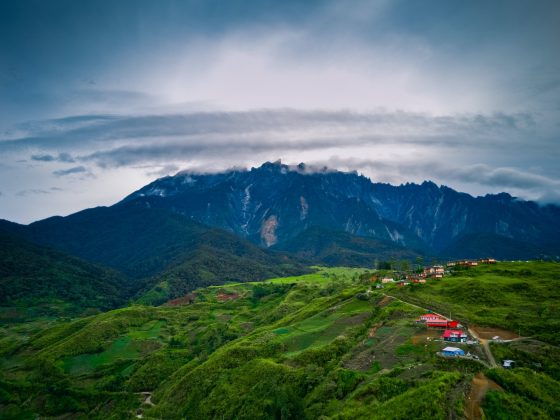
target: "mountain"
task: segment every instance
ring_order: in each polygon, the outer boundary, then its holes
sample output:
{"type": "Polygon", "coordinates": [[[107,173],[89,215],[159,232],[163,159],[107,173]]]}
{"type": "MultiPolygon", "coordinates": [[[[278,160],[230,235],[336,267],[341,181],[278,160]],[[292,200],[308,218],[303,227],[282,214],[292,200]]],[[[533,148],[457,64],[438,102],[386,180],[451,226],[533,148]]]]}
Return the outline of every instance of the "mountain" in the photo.
{"type": "Polygon", "coordinates": [[[1,224],[5,229],[23,236],[28,240],[44,246],[49,246],[90,261],[108,266],[136,279],[135,286],[137,291],[163,280],[170,282],[169,298],[203,285],[220,284],[226,281],[240,281],[257,280],[284,275],[299,274],[307,270],[295,259],[270,251],[262,249],[250,242],[222,230],[205,226],[181,215],[162,208],[153,208],[142,200],[129,201],[110,207],[101,207],[85,210],[66,217],[54,217],[24,226],[6,222],[1,224]]]}
{"type": "MultiPolygon", "coordinates": [[[[87,262],[51,249],[30,243],[0,228],[0,306],[11,307],[18,307],[27,312],[55,314],[78,314],[87,309],[95,309],[108,310],[124,304],[131,293],[129,279],[117,272],[98,265],[87,262]]],[[[18,317],[11,312],[10,318],[18,317]]]]}
{"type": "Polygon", "coordinates": [[[375,261],[412,260],[422,256],[422,253],[398,245],[393,242],[353,235],[340,231],[334,231],[319,227],[313,227],[304,231],[294,238],[275,248],[289,252],[317,264],[324,264],[332,266],[365,267],[372,266],[375,261]]]}
{"type": "Polygon", "coordinates": [[[295,237],[309,227],[320,226],[357,235],[392,241],[404,246],[421,247],[422,243],[412,231],[390,220],[382,218],[373,206],[362,199],[364,186],[372,184],[367,178],[340,172],[307,173],[304,164],[294,169],[279,163],[266,163],[249,171],[237,170],[214,174],[200,174],[182,173],[172,177],[166,177],[152,183],[129,196],[123,201],[140,200],[153,207],[170,209],[205,224],[222,228],[249,239],[258,244],[269,247],[295,237]]]}
{"type": "Polygon", "coordinates": [[[471,259],[485,258],[490,255],[495,258],[501,260],[535,259],[539,259],[548,257],[546,250],[528,242],[513,239],[499,235],[488,233],[479,233],[475,234],[468,234],[459,238],[441,252],[441,256],[451,259],[473,258],[471,259]]]}
{"type": "MultiPolygon", "coordinates": [[[[317,227],[390,242],[406,247],[439,254],[454,243],[457,253],[461,253],[459,239],[466,235],[479,234],[497,235],[522,243],[525,248],[536,247],[554,255],[560,252],[560,207],[552,205],[542,206],[533,202],[520,200],[505,193],[475,197],[429,182],[396,186],[374,182],[354,172],[346,173],[324,169],[312,170],[303,164],[294,167],[268,161],[260,167],[249,170],[233,170],[215,174],[180,173],[176,175],[159,179],[128,196],[123,203],[140,201],[154,208],[167,209],[210,226],[222,228],[266,247],[275,246],[281,247],[310,228],[317,227]]],[[[495,241],[495,247],[485,248],[491,255],[499,251],[499,244],[495,241]]]]}

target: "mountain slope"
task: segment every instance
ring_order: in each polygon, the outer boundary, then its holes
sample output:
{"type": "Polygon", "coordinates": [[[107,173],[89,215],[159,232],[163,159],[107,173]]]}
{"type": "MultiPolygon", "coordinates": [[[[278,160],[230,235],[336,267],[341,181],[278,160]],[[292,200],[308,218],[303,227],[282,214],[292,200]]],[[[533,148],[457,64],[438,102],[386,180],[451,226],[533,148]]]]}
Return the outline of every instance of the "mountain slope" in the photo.
{"type": "MultiPolygon", "coordinates": [[[[514,198],[504,193],[476,198],[430,182],[397,186],[372,182],[367,178],[358,174],[324,170],[312,172],[303,164],[293,167],[276,163],[264,163],[261,167],[248,170],[234,170],[216,174],[180,173],[172,177],[161,178],[132,194],[123,201],[140,200],[150,206],[168,209],[208,225],[223,228],[265,246],[282,245],[314,226],[395,243],[407,247],[439,253],[463,235],[482,233],[496,235],[527,242],[557,255],[560,249],[560,208],[552,205],[544,206],[514,198]]],[[[500,248],[489,249],[491,254],[500,248]]]]}
{"type": "Polygon", "coordinates": [[[375,261],[405,260],[412,260],[422,255],[420,253],[388,241],[382,241],[370,238],[357,236],[338,231],[332,231],[318,227],[313,227],[306,230],[291,240],[286,242],[278,248],[319,264],[325,264],[334,266],[367,267],[372,266],[375,261]]]}
{"type": "Polygon", "coordinates": [[[104,267],[86,262],[51,249],[32,244],[0,228],[0,306],[18,306],[28,310],[33,307],[54,304],[51,308],[55,313],[76,314],[87,308],[93,308],[105,310],[113,308],[125,303],[130,294],[129,280],[122,274],[104,267]]]}
{"type": "Polygon", "coordinates": [[[441,255],[450,259],[473,258],[485,258],[491,256],[500,260],[535,259],[546,257],[547,253],[544,249],[525,241],[516,240],[499,235],[482,233],[483,234],[470,234],[462,236],[441,252],[441,255]]]}
{"type": "MultiPolygon", "coordinates": [[[[161,278],[162,273],[174,271],[171,297],[198,286],[231,280],[242,281],[263,279],[269,277],[302,273],[306,269],[293,259],[263,250],[251,243],[222,230],[207,227],[183,216],[161,208],[151,208],[141,201],[129,201],[115,206],[90,209],[65,217],[55,217],[34,223],[28,226],[7,225],[13,231],[22,232],[30,240],[38,244],[50,246],[85,259],[107,265],[137,279],[153,278],[148,285],[161,278]]],[[[145,284],[144,280],[136,282],[136,289],[142,289],[145,284]]]]}

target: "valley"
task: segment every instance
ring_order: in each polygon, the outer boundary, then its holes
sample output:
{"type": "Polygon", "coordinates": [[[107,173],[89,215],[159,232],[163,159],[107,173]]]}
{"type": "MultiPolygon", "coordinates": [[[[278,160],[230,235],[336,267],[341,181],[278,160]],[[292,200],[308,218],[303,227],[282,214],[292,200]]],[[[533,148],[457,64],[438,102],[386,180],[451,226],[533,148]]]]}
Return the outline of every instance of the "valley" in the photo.
{"type": "Polygon", "coordinates": [[[557,351],[558,300],[553,290],[560,279],[559,264],[541,262],[503,263],[455,271],[443,278],[403,287],[388,284],[382,289],[376,289],[371,279],[383,273],[371,269],[315,267],[315,273],[253,282],[235,282],[195,289],[190,299],[160,306],[132,305],[100,314],[68,319],[42,317],[28,323],[3,324],[0,331],[1,359],[0,402],[4,418],[24,418],[38,415],[98,418],[308,418],[480,418],[479,411],[467,403],[472,384],[486,377],[495,384],[486,389],[478,404],[487,418],[515,417],[526,411],[539,418],[555,418],[560,409],[557,396],[560,392],[557,351]],[[428,328],[416,320],[428,310],[449,313],[467,329],[492,327],[521,332],[522,338],[514,341],[491,340],[489,347],[498,364],[492,368],[480,344],[446,343],[441,338],[442,329],[428,328]],[[443,357],[438,354],[449,344],[476,357],[443,357]],[[479,300],[477,288],[493,287],[491,304],[479,300]],[[503,369],[500,363],[508,358],[516,361],[514,369],[503,369]],[[517,307],[518,317],[511,315],[517,307]]]}

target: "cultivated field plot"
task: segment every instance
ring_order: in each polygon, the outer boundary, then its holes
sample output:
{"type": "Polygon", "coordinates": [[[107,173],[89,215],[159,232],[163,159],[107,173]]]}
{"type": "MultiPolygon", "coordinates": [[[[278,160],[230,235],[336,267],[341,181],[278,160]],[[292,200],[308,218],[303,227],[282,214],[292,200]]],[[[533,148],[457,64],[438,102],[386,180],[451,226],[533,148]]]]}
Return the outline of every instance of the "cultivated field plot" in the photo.
{"type": "Polygon", "coordinates": [[[296,354],[301,351],[313,346],[317,347],[328,343],[345,332],[347,328],[363,324],[368,317],[371,316],[371,304],[367,302],[356,300],[354,299],[323,311],[301,322],[272,331],[279,336],[279,341],[285,344],[288,356],[296,354]]]}

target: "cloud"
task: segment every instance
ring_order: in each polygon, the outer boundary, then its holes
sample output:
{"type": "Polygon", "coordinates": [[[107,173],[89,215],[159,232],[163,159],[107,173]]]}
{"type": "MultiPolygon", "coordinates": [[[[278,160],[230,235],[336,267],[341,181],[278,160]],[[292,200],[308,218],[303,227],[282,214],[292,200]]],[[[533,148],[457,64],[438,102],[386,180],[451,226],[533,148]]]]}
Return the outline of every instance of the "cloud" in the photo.
{"type": "Polygon", "coordinates": [[[15,195],[19,197],[23,197],[31,195],[40,195],[47,194],[51,193],[47,190],[41,189],[29,189],[25,190],[22,190],[17,192],[15,195]]]}
{"type": "MultiPolygon", "coordinates": [[[[155,145],[170,141],[180,144],[197,143],[202,149],[207,144],[229,141],[233,146],[253,136],[254,140],[263,144],[281,141],[289,142],[291,136],[297,139],[317,137],[337,139],[343,143],[347,137],[377,137],[377,141],[391,142],[397,141],[428,144],[441,143],[447,145],[455,143],[484,145],[491,137],[495,142],[508,136],[530,133],[535,129],[536,123],[533,115],[524,113],[510,114],[462,114],[437,116],[425,113],[397,112],[355,112],[347,110],[329,111],[314,110],[306,111],[290,109],[271,109],[233,112],[199,112],[195,113],[130,116],[107,116],[87,115],[66,119],[42,121],[27,125],[27,135],[16,139],[0,141],[0,152],[12,152],[29,148],[55,149],[70,148],[74,150],[146,144],[155,145]]],[[[53,161],[69,161],[73,158],[67,153],[61,153],[56,157],[50,154],[34,155],[35,160],[53,161]]],[[[518,138],[508,138],[508,143],[514,146],[518,138]]]]}
{"type": "Polygon", "coordinates": [[[155,176],[159,177],[168,175],[173,174],[178,172],[180,168],[177,166],[173,164],[168,164],[160,167],[159,168],[150,170],[146,172],[146,175],[150,177],[154,177],[155,176]]]}
{"type": "Polygon", "coordinates": [[[31,160],[47,162],[58,162],[71,163],[75,162],[75,161],[70,154],[66,153],[59,153],[58,156],[54,156],[49,154],[43,154],[33,155],[31,156],[31,160]]]}
{"type": "Polygon", "coordinates": [[[458,167],[439,160],[424,161],[420,160],[394,161],[369,159],[332,157],[328,159],[316,161],[315,165],[332,167],[342,169],[356,169],[366,173],[375,181],[390,182],[417,179],[432,179],[444,183],[478,184],[482,186],[496,188],[501,191],[507,190],[522,194],[527,198],[531,198],[544,203],[560,203],[560,183],[558,179],[537,174],[510,167],[494,167],[484,164],[476,164],[458,167]]]}
{"type": "Polygon", "coordinates": [[[67,169],[63,170],[59,170],[53,171],[53,175],[60,177],[75,174],[85,173],[89,171],[83,166],[77,166],[67,169]]]}

